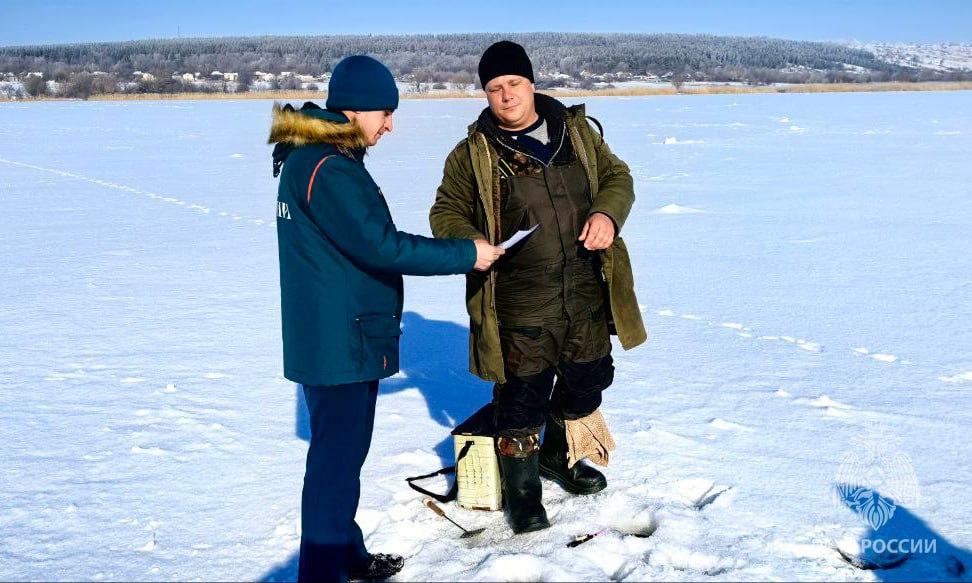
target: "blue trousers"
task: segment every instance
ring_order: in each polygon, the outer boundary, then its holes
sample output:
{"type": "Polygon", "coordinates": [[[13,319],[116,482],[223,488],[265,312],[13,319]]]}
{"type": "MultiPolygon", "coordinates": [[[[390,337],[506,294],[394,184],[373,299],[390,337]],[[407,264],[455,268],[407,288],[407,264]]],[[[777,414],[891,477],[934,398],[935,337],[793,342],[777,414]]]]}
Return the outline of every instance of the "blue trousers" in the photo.
{"type": "Polygon", "coordinates": [[[378,385],[376,381],[330,386],[304,386],[303,390],[309,413],[311,433],[302,494],[301,537],[298,576],[298,582],[347,581],[349,568],[366,560],[368,556],[361,530],[354,520],[360,496],[360,471],[370,447],[374,423],[378,385]]]}

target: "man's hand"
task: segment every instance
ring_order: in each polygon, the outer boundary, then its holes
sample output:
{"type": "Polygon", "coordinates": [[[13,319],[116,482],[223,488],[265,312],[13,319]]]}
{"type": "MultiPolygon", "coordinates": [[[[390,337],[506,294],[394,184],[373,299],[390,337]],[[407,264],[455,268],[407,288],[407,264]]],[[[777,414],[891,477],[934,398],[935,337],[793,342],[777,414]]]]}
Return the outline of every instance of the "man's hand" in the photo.
{"type": "Polygon", "coordinates": [[[474,241],[477,253],[477,259],[474,268],[479,271],[487,271],[497,259],[505,253],[504,249],[492,245],[482,238],[474,241]]]}
{"type": "Polygon", "coordinates": [[[588,219],[578,240],[584,242],[584,246],[587,250],[594,251],[599,251],[608,248],[613,242],[615,235],[615,229],[613,220],[603,213],[595,212],[588,219]]]}

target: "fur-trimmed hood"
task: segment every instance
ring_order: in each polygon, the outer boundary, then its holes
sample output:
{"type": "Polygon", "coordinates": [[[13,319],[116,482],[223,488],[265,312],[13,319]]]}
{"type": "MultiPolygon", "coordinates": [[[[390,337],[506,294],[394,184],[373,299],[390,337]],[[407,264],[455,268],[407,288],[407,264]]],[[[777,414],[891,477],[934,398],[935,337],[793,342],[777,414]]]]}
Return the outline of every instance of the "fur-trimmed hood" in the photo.
{"type": "Polygon", "coordinates": [[[278,102],[273,105],[272,122],[268,143],[287,143],[295,147],[318,143],[328,143],[340,148],[355,149],[362,149],[368,146],[367,138],[357,123],[349,121],[343,114],[323,109],[309,101],[297,111],[291,106],[281,106],[278,102]]]}
{"type": "Polygon", "coordinates": [[[314,144],[331,144],[348,156],[358,159],[362,157],[368,145],[368,140],[358,124],[348,120],[342,113],[323,109],[311,102],[306,102],[299,110],[288,104],[282,107],[278,102],[273,105],[272,122],[268,139],[268,144],[276,144],[273,153],[274,177],[279,174],[280,168],[293,148],[314,144]]]}

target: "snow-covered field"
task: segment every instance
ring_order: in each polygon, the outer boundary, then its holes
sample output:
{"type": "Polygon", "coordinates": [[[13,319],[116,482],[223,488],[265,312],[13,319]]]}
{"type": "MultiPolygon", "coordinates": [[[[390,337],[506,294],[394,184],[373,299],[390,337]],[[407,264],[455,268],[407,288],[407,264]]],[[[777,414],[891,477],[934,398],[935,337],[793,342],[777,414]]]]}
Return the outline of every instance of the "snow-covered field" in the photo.
{"type": "MultiPolygon", "coordinates": [[[[407,280],[402,374],[384,383],[359,514],[370,548],[408,556],[399,580],[845,580],[968,579],[972,563],[972,330],[972,93],[953,92],[590,98],[588,111],[602,121],[612,148],[631,164],[639,199],[623,233],[633,253],[636,285],[652,340],[633,352],[616,351],[618,375],[603,409],[619,445],[608,469],[609,489],[593,497],[575,498],[546,482],[544,496],[553,528],[513,538],[500,514],[446,508],[459,523],[488,530],[471,541],[427,509],[403,479],[447,465],[453,453],[448,429],[489,399],[490,387],[466,373],[467,336],[462,277],[407,280]],[[840,557],[861,546],[877,550],[902,539],[918,550],[897,568],[862,571],[840,557]],[[835,496],[835,485],[870,485],[892,505],[869,508],[876,530],[835,496]],[[573,536],[608,528],[604,534],[576,548],[565,547],[573,536]]],[[[295,386],[281,377],[274,201],[268,145],[269,102],[0,103],[0,580],[283,580],[295,576],[300,490],[307,433],[295,386]]],[[[367,159],[402,229],[428,234],[427,214],[446,154],[485,102],[473,100],[403,101],[395,128],[367,159]]]]}

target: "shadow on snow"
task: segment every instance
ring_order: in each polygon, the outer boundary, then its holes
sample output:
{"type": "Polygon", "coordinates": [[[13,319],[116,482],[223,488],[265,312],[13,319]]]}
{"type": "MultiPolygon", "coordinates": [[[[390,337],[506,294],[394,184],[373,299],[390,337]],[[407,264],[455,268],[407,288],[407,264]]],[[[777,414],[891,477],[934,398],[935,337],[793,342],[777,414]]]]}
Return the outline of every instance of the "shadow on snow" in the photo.
{"type": "Polygon", "coordinates": [[[837,496],[842,503],[861,517],[866,524],[878,525],[878,528],[868,527],[865,534],[857,542],[860,552],[852,556],[841,553],[844,559],[859,569],[870,570],[878,580],[892,582],[915,581],[953,581],[968,580],[968,570],[972,565],[972,554],[966,549],[956,546],[931,528],[927,523],[905,507],[896,504],[879,492],[839,483],[836,487],[837,496]]]}

